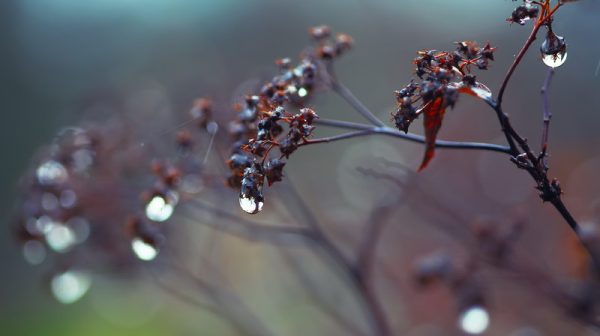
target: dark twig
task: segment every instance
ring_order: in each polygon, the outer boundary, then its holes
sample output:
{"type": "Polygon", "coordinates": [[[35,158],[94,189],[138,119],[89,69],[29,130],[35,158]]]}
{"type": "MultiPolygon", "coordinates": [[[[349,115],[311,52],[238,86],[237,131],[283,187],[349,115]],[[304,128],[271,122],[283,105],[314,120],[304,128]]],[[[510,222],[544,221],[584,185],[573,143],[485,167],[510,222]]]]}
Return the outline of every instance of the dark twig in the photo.
{"type": "MultiPolygon", "coordinates": [[[[194,200],[195,208],[202,209],[197,213],[201,214],[207,211],[211,212],[222,219],[228,220],[227,222],[223,221],[216,223],[209,221],[202,222],[203,225],[209,226],[216,230],[222,231],[241,238],[252,241],[264,241],[276,245],[285,245],[293,243],[305,244],[313,240],[313,236],[312,232],[304,228],[287,227],[258,223],[247,219],[242,216],[238,216],[201,200],[194,200]]],[[[198,214],[194,214],[189,217],[196,223],[198,219],[198,214]]]]}

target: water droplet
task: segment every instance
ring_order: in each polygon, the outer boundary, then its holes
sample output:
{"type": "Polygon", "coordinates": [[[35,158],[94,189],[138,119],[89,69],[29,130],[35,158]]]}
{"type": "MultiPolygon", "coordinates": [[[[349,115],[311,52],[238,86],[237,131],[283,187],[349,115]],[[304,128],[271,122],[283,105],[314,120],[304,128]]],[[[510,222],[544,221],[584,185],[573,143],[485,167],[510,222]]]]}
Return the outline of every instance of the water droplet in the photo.
{"type": "Polygon", "coordinates": [[[64,166],[60,163],[54,160],[50,160],[42,164],[37,168],[36,172],[36,176],[39,183],[43,185],[54,185],[61,184],[67,181],[68,177],[68,173],[64,166]]]}
{"type": "Polygon", "coordinates": [[[555,55],[542,54],[542,60],[544,64],[548,66],[553,68],[561,66],[566,61],[567,57],[567,52],[565,51],[566,52],[559,53],[555,55]]]}
{"type": "Polygon", "coordinates": [[[153,196],[151,200],[147,204],[145,212],[148,219],[158,222],[162,222],[169,219],[173,213],[174,209],[178,202],[178,193],[170,191],[163,195],[157,195],[153,196]]]}
{"type": "Polygon", "coordinates": [[[134,238],[131,243],[132,249],[137,257],[141,260],[145,261],[149,261],[155,259],[159,252],[159,249],[145,242],[139,238],[134,238]]]}
{"type": "Polygon", "coordinates": [[[73,170],[79,173],[83,173],[87,171],[93,165],[94,161],[94,157],[95,153],[93,151],[86,149],[79,149],[72,153],[72,160],[73,158],[72,166],[73,170]]]}
{"type": "Polygon", "coordinates": [[[567,57],[566,44],[563,37],[557,35],[551,30],[549,30],[545,39],[542,44],[540,48],[543,63],[550,67],[558,67],[562,65],[566,61],[567,57]]]}
{"type": "Polygon", "coordinates": [[[463,312],[459,318],[459,324],[461,329],[465,332],[471,334],[480,334],[484,332],[489,326],[490,320],[489,314],[485,308],[481,306],[472,306],[463,312]]]}
{"type": "Polygon", "coordinates": [[[297,93],[298,90],[296,86],[293,85],[289,85],[287,88],[287,90],[289,94],[293,94],[297,93]]]}
{"type": "Polygon", "coordinates": [[[42,263],[46,257],[46,248],[42,242],[35,240],[28,240],[23,246],[23,254],[26,261],[33,265],[37,265],[42,263]]]}
{"type": "Polygon", "coordinates": [[[239,203],[242,210],[250,214],[255,214],[261,211],[263,207],[264,203],[263,201],[257,201],[256,198],[252,197],[248,197],[244,195],[241,195],[239,199],[239,203]]]}
{"type": "Polygon", "coordinates": [[[216,131],[217,133],[219,127],[217,123],[215,121],[211,121],[206,125],[206,129],[209,134],[216,134],[216,131]]]}
{"type": "Polygon", "coordinates": [[[306,88],[302,87],[298,90],[298,96],[300,97],[304,97],[308,95],[308,90],[306,88]]]}
{"type": "Polygon", "coordinates": [[[58,198],[53,194],[47,192],[42,195],[41,202],[41,204],[42,208],[46,211],[52,211],[58,208],[59,202],[58,198]]]}
{"type": "Polygon", "coordinates": [[[72,229],[61,223],[53,221],[45,235],[46,241],[49,247],[53,250],[57,252],[62,253],[69,251],[76,243],[76,237],[72,229]]]}
{"type": "Polygon", "coordinates": [[[59,198],[61,206],[66,209],[72,208],[76,205],[77,201],[77,196],[75,192],[72,190],[68,189],[62,191],[59,198]]]}
{"type": "Polygon", "coordinates": [[[32,228],[31,224],[28,220],[28,225],[27,229],[30,233],[35,234],[45,234],[49,232],[52,227],[54,223],[52,219],[48,216],[44,215],[36,219],[32,228]]]}
{"type": "Polygon", "coordinates": [[[81,217],[73,217],[68,220],[67,225],[72,231],[75,237],[75,243],[82,243],[87,240],[90,234],[90,225],[89,221],[85,218],[81,217]]]}
{"type": "Polygon", "coordinates": [[[82,298],[87,292],[91,285],[91,279],[90,275],[82,271],[70,270],[54,276],[51,281],[51,290],[58,302],[65,304],[70,304],[75,302],[82,298]]]}

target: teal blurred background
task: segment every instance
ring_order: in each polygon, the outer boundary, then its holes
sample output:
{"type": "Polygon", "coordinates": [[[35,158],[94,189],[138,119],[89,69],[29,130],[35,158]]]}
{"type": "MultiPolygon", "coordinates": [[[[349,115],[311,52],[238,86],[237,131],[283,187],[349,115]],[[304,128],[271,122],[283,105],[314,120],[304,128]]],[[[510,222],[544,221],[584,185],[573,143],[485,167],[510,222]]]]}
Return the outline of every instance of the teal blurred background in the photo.
{"type": "MultiPolygon", "coordinates": [[[[307,44],[306,28],[318,24],[327,24],[354,37],[356,48],[338,64],[338,75],[364,102],[386,120],[394,105],[393,91],[409,82],[413,70],[410,63],[416,50],[452,48],[452,42],[468,39],[484,42],[489,41],[498,48],[491,70],[477,77],[496,91],[505,70],[529,31],[529,27],[512,26],[505,22],[515,4],[508,0],[338,0],[334,1],[206,0],[3,0],[0,4],[0,92],[2,120],[0,124],[2,165],[0,177],[3,228],[0,232],[0,334],[8,335],[226,335],[231,331],[209,315],[194,312],[165,298],[155,298],[155,287],[141,285],[132,290],[130,285],[114,279],[101,280],[89,296],[76,305],[64,306],[54,302],[43,284],[44,269],[25,264],[9,229],[18,181],[38,147],[48,142],[61,126],[75,123],[84,115],[103,120],[103,110],[82,110],[88,101],[114,100],[124,101],[150,90],[160,90],[172,111],[185,111],[196,96],[209,95],[222,102],[234,101],[239,84],[271,72],[275,58],[294,56],[307,44]]],[[[587,160],[600,156],[600,74],[600,6],[597,0],[584,0],[561,9],[554,30],[567,39],[569,59],[558,71],[552,87],[552,109],[555,114],[552,127],[553,173],[566,181],[578,178],[568,175],[587,160]]],[[[506,105],[520,129],[533,129],[531,138],[539,137],[539,90],[545,71],[534,48],[524,61],[508,90],[506,105]]],[[[441,135],[446,138],[488,140],[499,139],[494,118],[476,102],[464,98],[464,103],[450,113],[441,135]]],[[[324,98],[316,102],[319,114],[349,120],[361,119],[345,112],[338,100],[324,98]]],[[[421,151],[412,145],[402,145],[406,149],[408,162],[417,162],[421,151]]],[[[441,166],[446,154],[441,152],[433,168],[441,166]]],[[[339,189],[323,190],[325,195],[338,195],[339,189]]],[[[327,152],[316,150],[313,155],[327,156],[327,152]]]]}

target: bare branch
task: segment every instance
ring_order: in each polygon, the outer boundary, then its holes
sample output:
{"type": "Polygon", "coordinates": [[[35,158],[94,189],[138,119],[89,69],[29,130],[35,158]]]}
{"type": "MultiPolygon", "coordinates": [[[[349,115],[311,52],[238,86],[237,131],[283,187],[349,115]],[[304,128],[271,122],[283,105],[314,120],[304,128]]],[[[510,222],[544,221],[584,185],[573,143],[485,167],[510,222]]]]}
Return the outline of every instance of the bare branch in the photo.
{"type": "Polygon", "coordinates": [[[550,121],[552,117],[549,107],[549,87],[552,79],[555,72],[554,68],[549,67],[547,73],[546,78],[542,87],[541,92],[543,103],[543,126],[541,144],[541,155],[544,165],[547,169],[547,155],[546,155],[548,147],[549,131],[550,121]]]}
{"type": "MultiPolygon", "coordinates": [[[[369,125],[344,121],[323,119],[319,119],[314,122],[320,125],[343,129],[350,129],[364,131],[366,133],[358,132],[350,133],[343,137],[338,138],[332,137],[327,140],[327,138],[310,140],[312,141],[327,142],[344,139],[352,137],[371,135],[384,135],[399,138],[413,142],[424,144],[426,139],[422,136],[409,133],[404,133],[389,127],[373,127],[369,125]]],[[[483,150],[510,154],[511,151],[509,147],[494,144],[473,142],[464,142],[437,140],[435,145],[438,148],[474,150],[483,150]]]]}

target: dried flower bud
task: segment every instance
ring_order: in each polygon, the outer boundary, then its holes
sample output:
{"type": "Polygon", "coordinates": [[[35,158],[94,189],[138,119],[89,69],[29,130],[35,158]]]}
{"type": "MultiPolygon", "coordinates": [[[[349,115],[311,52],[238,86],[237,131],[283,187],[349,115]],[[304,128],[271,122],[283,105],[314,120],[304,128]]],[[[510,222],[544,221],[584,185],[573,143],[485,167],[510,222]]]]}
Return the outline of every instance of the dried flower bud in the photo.
{"type": "Polygon", "coordinates": [[[351,49],[354,43],[353,38],[347,34],[339,33],[336,35],[335,44],[335,50],[337,55],[341,55],[351,49]]]}
{"type": "Polygon", "coordinates": [[[514,9],[511,15],[506,21],[513,23],[518,23],[519,25],[523,25],[529,20],[537,17],[539,12],[539,8],[528,3],[521,5],[514,9]]]}
{"type": "Polygon", "coordinates": [[[323,40],[329,38],[331,34],[331,30],[329,26],[323,25],[319,25],[321,26],[317,26],[309,28],[309,33],[312,38],[318,41],[323,40]]]}
{"type": "Polygon", "coordinates": [[[284,161],[277,159],[273,159],[268,161],[264,168],[267,181],[270,187],[273,183],[281,181],[283,176],[283,169],[286,163],[284,161]]]}
{"type": "Polygon", "coordinates": [[[190,112],[192,118],[196,121],[198,126],[205,128],[208,123],[212,117],[212,100],[205,98],[200,98],[195,101],[192,108],[190,112]]]}

